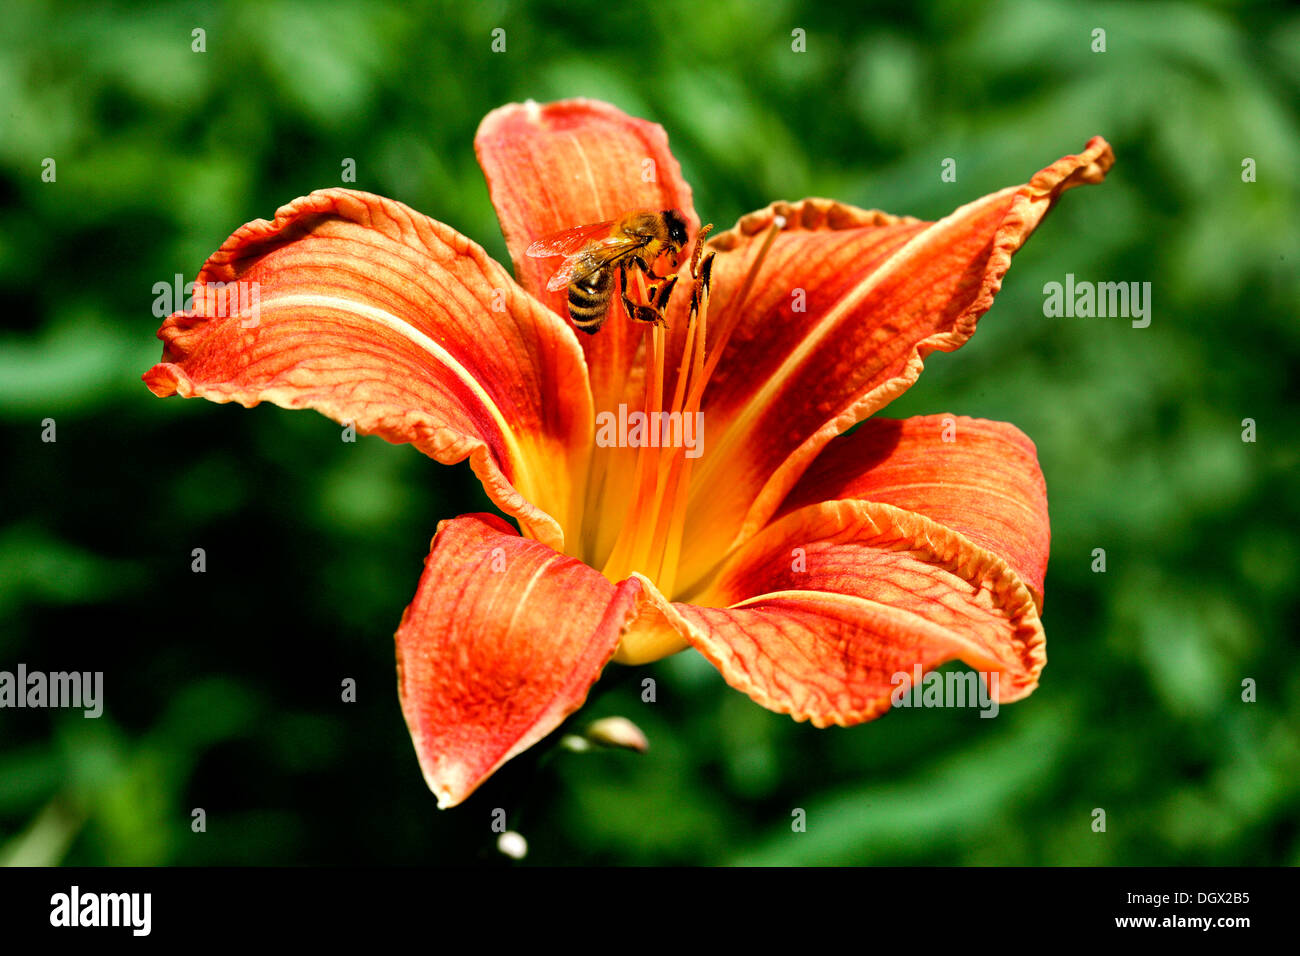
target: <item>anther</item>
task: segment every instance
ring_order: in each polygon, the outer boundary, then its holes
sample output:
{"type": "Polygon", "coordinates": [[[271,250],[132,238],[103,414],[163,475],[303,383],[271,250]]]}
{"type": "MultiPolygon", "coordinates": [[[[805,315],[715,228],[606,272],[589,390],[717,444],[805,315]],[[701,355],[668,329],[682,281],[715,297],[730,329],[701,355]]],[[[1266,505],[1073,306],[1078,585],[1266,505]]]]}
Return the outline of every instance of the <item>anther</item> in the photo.
{"type": "Polygon", "coordinates": [[[656,307],[660,313],[666,313],[670,297],[678,280],[678,274],[673,274],[665,279],[663,283],[651,290],[650,295],[650,304],[656,307]]]}
{"type": "Polygon", "coordinates": [[[698,277],[699,273],[699,267],[704,248],[704,240],[714,227],[711,222],[701,228],[697,234],[694,248],[692,253],[691,266],[691,273],[693,277],[698,277]]]}
{"type": "Polygon", "coordinates": [[[716,255],[716,252],[710,252],[703,260],[700,266],[698,277],[699,283],[705,293],[709,292],[710,286],[712,265],[716,255]]]}

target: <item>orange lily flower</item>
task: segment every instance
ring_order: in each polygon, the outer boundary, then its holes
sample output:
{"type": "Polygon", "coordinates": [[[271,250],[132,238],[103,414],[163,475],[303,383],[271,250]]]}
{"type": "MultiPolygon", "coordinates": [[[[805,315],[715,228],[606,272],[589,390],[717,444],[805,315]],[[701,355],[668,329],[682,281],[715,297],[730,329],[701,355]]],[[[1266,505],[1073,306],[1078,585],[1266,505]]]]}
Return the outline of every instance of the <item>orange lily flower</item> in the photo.
{"type": "Polygon", "coordinates": [[[581,705],[607,663],[641,664],[693,646],[758,704],[819,726],[864,722],[888,710],[895,675],[957,659],[998,678],[995,698],[1009,703],[1033,691],[1046,658],[1040,610],[1050,535],[1044,482],[1031,441],[1010,424],[944,416],[868,419],[916,381],[928,352],[960,348],[991,304],[1012,256],[1065,189],[1102,180],[1114,158],[1101,137],[1016,185],[976,200],[935,223],[815,199],[770,205],[712,239],[712,286],[683,277],[666,310],[667,328],[630,320],[619,301],[598,334],[575,333],[563,291],[546,289],[558,263],[525,255],[536,238],[640,209],[681,211],[693,239],[701,222],[662,129],[595,101],[510,105],[485,117],[475,143],[515,268],[515,278],[462,234],[393,200],[342,188],[317,191],[237,230],[202,267],[190,311],[174,313],[162,325],[163,357],[143,378],[155,394],[312,409],[450,464],[468,459],[492,501],[520,525],[483,513],[442,521],[396,637],[400,701],[424,775],[442,808],[460,803],[503,763],[545,737],[581,705]],[[257,316],[232,304],[229,282],[255,285],[257,316]],[[639,412],[665,425],[662,442],[623,427],[639,412]]]}

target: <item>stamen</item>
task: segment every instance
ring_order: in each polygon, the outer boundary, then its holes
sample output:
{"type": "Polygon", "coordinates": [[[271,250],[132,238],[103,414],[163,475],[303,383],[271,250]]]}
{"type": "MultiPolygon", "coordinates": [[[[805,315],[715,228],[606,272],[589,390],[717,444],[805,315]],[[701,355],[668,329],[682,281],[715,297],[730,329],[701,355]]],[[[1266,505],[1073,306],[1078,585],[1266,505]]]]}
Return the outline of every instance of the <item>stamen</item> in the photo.
{"type": "Polygon", "coordinates": [[[695,244],[692,254],[690,269],[693,278],[699,278],[699,264],[704,248],[704,242],[707,236],[713,230],[713,224],[711,223],[702,227],[696,237],[695,244]]]}
{"type": "MultiPolygon", "coordinates": [[[[663,390],[666,337],[658,322],[647,331],[644,411],[646,428],[638,451],[625,519],[602,573],[612,580],[620,580],[637,570],[652,578],[666,595],[672,595],[680,557],[694,460],[686,455],[685,440],[688,426],[697,441],[702,441],[701,429],[695,428],[706,384],[717,364],[715,355],[705,355],[708,342],[708,309],[712,267],[716,252],[706,252],[703,241],[712,227],[708,225],[698,232],[690,261],[691,299],[674,389],[666,408],[663,390]],[[664,442],[663,428],[675,418],[681,423],[681,443],[664,442]]],[[[648,292],[639,269],[635,278],[641,305],[628,301],[630,320],[650,312],[664,313],[679,277],[673,274],[648,292]]],[[[752,264],[721,338],[709,351],[718,352],[735,323],[767,251],[785,222],[778,217],[752,264]]]]}
{"type": "MultiPolygon", "coordinates": [[[[671,451],[661,452],[656,485],[656,501],[658,509],[648,550],[648,556],[659,556],[659,568],[652,567],[646,569],[658,582],[665,542],[671,533],[671,516],[673,509],[663,507],[664,503],[677,501],[689,475],[689,465],[685,470],[686,479],[682,478],[682,462],[685,455],[671,451]]],[[[697,284],[692,291],[692,304],[690,308],[681,361],[678,366],[673,396],[668,409],[670,423],[674,414],[680,416],[684,436],[690,410],[683,407],[692,370],[698,372],[700,363],[694,359],[702,354],[701,324],[698,320],[699,290],[697,284]]]]}
{"type": "MultiPolygon", "coordinates": [[[[664,329],[658,325],[653,325],[650,330],[651,356],[650,367],[653,371],[646,406],[646,429],[639,453],[636,486],[641,491],[633,500],[634,512],[628,523],[639,528],[645,525],[645,516],[654,514],[662,498],[660,485],[661,459],[671,452],[665,450],[658,439],[651,443],[651,432],[659,429],[659,412],[663,404],[664,329]]],[[[653,536],[643,532],[635,537],[636,544],[631,551],[632,569],[637,570],[645,567],[652,549],[653,536]]]]}
{"type": "MultiPolygon", "coordinates": [[[[688,509],[690,481],[695,459],[687,458],[684,452],[674,458],[670,479],[671,507],[665,510],[669,519],[662,546],[656,553],[660,554],[660,564],[656,580],[664,594],[672,596],[679,562],[686,515],[688,509]]],[[[690,395],[682,411],[683,431],[686,426],[686,416],[694,416],[700,411],[705,380],[702,376],[707,329],[709,277],[715,252],[704,258],[702,271],[697,272],[696,261],[692,261],[692,271],[698,279],[693,290],[691,313],[691,333],[688,344],[691,363],[691,384],[690,395]]],[[[696,431],[696,441],[703,441],[702,427],[696,431]]],[[[687,360],[684,353],[683,366],[687,360]]]]}
{"type": "MultiPolygon", "coordinates": [[[[659,455],[660,449],[650,447],[647,434],[643,433],[641,443],[638,447],[631,492],[628,501],[628,510],[613,548],[602,572],[611,580],[620,580],[633,570],[642,570],[635,564],[643,535],[638,516],[647,514],[647,509],[653,507],[652,497],[657,485],[646,480],[651,457],[659,455]]],[[[646,391],[642,409],[647,429],[658,420],[657,412],[662,403],[663,371],[663,333],[657,324],[648,328],[646,391]]],[[[644,278],[638,269],[636,273],[638,292],[642,302],[647,300],[644,278]]],[[[628,321],[634,320],[635,304],[628,308],[628,321]]],[[[653,471],[657,478],[658,470],[657,465],[653,471]]]]}
{"type": "Polygon", "coordinates": [[[678,275],[671,275],[660,286],[654,287],[650,290],[650,304],[656,307],[662,314],[666,315],[669,301],[678,279],[678,275]]]}

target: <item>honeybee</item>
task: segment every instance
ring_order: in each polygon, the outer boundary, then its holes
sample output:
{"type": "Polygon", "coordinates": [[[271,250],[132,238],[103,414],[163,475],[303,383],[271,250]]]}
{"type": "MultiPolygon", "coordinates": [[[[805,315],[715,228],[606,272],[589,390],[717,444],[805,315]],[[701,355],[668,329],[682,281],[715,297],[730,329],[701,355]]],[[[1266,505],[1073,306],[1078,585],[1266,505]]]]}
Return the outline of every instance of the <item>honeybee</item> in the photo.
{"type": "Polygon", "coordinates": [[[618,219],[570,228],[535,241],[526,249],[526,255],[535,258],[566,257],[562,267],[548,280],[547,289],[553,292],[567,287],[569,313],[575,327],[593,335],[605,321],[617,277],[620,281],[622,301],[633,319],[663,324],[663,311],[676,280],[676,276],[661,276],[653,273],[653,264],[666,252],[675,268],[688,239],[686,221],[677,209],[659,211],[637,210],[618,219]],[[628,296],[628,269],[635,267],[657,284],[648,293],[649,305],[635,305],[628,296]]]}

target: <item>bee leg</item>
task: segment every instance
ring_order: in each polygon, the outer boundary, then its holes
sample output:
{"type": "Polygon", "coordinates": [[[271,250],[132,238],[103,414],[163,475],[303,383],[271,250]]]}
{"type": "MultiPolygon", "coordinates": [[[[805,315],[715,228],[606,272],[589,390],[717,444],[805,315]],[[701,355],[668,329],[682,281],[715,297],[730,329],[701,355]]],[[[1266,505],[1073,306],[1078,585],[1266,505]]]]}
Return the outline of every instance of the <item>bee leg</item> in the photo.
{"type": "Polygon", "coordinates": [[[638,321],[646,322],[666,328],[667,324],[662,313],[654,307],[645,305],[636,305],[631,303],[624,297],[624,303],[629,309],[629,314],[638,321]]]}
{"type": "MultiPolygon", "coordinates": [[[[628,278],[628,267],[620,268],[622,280],[621,298],[630,317],[638,321],[647,322],[667,328],[662,310],[673,285],[677,278],[675,274],[666,278],[663,284],[651,287],[647,294],[650,305],[638,305],[632,302],[627,294],[628,278]],[[663,291],[666,283],[667,291],[663,291]]],[[[642,269],[643,273],[647,272],[639,260],[635,260],[630,264],[642,269]]]]}
{"type": "MultiPolygon", "coordinates": [[[[662,313],[650,306],[633,306],[630,309],[631,316],[640,323],[649,323],[652,325],[661,325],[667,329],[669,325],[663,319],[662,313]]],[[[624,304],[629,304],[626,299],[624,299],[624,304]]]]}
{"type": "MultiPolygon", "coordinates": [[[[647,312],[653,316],[655,314],[652,308],[635,304],[626,295],[622,295],[622,300],[625,308],[630,318],[641,321],[647,321],[643,314],[647,312]]],[[[653,318],[649,320],[653,321],[653,318]]]]}
{"type": "Polygon", "coordinates": [[[661,282],[675,275],[657,275],[648,263],[644,259],[639,256],[632,256],[628,264],[637,267],[647,279],[652,281],[661,282]]]}
{"type": "Polygon", "coordinates": [[[656,323],[660,317],[658,313],[653,307],[634,303],[628,296],[628,270],[624,267],[620,268],[621,284],[620,296],[629,317],[636,320],[656,323]]]}
{"type": "Polygon", "coordinates": [[[638,306],[632,302],[628,295],[628,273],[625,267],[620,266],[619,270],[620,282],[620,297],[627,313],[630,318],[636,318],[638,306]]]}

